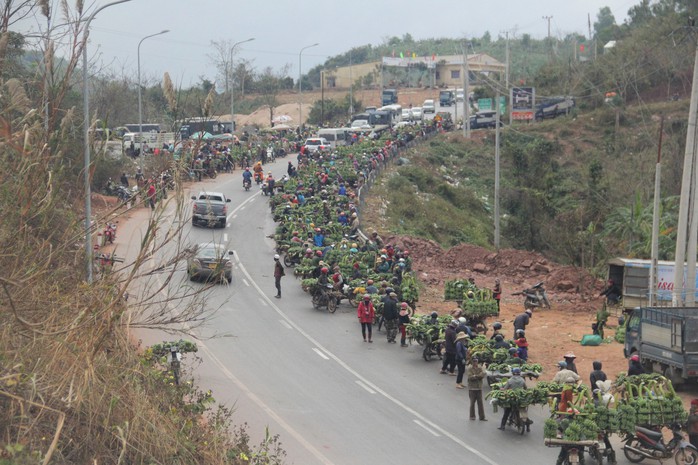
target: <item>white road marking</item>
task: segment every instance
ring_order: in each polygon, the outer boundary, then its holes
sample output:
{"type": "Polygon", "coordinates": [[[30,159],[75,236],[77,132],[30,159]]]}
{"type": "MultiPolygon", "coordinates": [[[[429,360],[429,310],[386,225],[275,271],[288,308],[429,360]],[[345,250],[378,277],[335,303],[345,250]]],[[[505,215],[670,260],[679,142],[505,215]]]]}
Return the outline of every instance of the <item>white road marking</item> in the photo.
{"type": "Polygon", "coordinates": [[[328,350],[275,305],[273,301],[267,296],[253,279],[242,263],[238,263],[240,269],[260,295],[260,301],[264,299],[276,312],[313,345],[320,349],[343,368],[355,377],[400,408],[423,422],[433,425],[435,431],[448,438],[460,446],[478,457],[485,463],[492,465],[499,465],[498,463],[484,454],[474,447],[465,442],[456,435],[447,431],[441,427],[432,423],[425,417],[414,409],[403,402],[395,398],[360,374],[337,356],[328,350]]]}
{"type": "Polygon", "coordinates": [[[317,348],[313,348],[312,350],[317,353],[320,357],[326,360],[327,360],[331,359],[326,355],[319,349],[317,348]]]}
{"type": "Polygon", "coordinates": [[[290,330],[294,329],[284,320],[282,319],[278,321],[288,329],[290,330]]]}
{"type": "Polygon", "coordinates": [[[248,281],[244,278],[242,280],[245,285],[249,287],[250,285],[248,281]]]}
{"type": "Polygon", "coordinates": [[[226,243],[228,242],[228,235],[229,234],[225,233],[223,235],[223,242],[226,243]]]}
{"type": "Polygon", "coordinates": [[[364,389],[371,394],[376,394],[376,391],[375,391],[361,381],[360,380],[356,380],[355,383],[364,389]]]}
{"type": "Polygon", "coordinates": [[[233,219],[237,218],[237,214],[235,214],[232,216],[232,220],[233,219]]]}
{"type": "Polygon", "coordinates": [[[260,297],[259,299],[258,297],[258,299],[263,306],[268,306],[268,304],[264,299],[260,297]]]}
{"type": "MultiPolygon", "coordinates": [[[[240,210],[244,210],[245,206],[244,208],[244,204],[242,205],[241,206],[240,210]]],[[[249,199],[248,200],[249,202],[249,199]]]]}
{"type": "Polygon", "coordinates": [[[231,212],[227,217],[227,220],[230,220],[230,218],[235,216],[233,215],[237,213],[237,211],[242,210],[244,209],[246,204],[254,199],[254,197],[251,197],[244,201],[234,209],[231,212]]]}
{"type": "Polygon", "coordinates": [[[413,422],[433,435],[433,436],[438,437],[440,436],[440,434],[428,427],[423,423],[420,420],[414,419],[413,422]]]}
{"type": "Polygon", "coordinates": [[[272,418],[307,450],[324,465],[335,465],[321,451],[316,448],[306,439],[304,435],[297,431],[270,407],[263,402],[256,394],[245,385],[231,372],[227,368],[200,339],[197,344],[210,358],[218,367],[225,376],[229,379],[261,409],[267,413],[272,418]]]}

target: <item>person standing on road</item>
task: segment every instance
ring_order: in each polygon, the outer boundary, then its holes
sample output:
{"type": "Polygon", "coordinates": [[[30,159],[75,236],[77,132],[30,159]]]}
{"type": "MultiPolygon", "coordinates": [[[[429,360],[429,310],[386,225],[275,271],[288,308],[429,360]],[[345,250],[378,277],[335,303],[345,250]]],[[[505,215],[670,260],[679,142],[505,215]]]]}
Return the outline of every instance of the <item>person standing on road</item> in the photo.
{"type": "Polygon", "coordinates": [[[155,208],[156,196],[156,189],[153,181],[151,179],[151,182],[149,182],[149,186],[147,192],[147,197],[148,203],[152,210],[156,209],[155,208]]]}
{"type": "Polygon", "coordinates": [[[493,297],[496,301],[499,312],[500,307],[500,303],[502,290],[500,280],[495,278],[495,282],[493,291],[493,297]]]}
{"type": "Polygon", "coordinates": [[[458,320],[452,320],[446,329],[444,335],[444,356],[442,366],[440,373],[444,374],[457,375],[454,373],[456,362],[456,328],[458,324],[458,320]]]}
{"type": "Polygon", "coordinates": [[[406,327],[410,322],[409,310],[407,302],[401,302],[401,309],[399,313],[399,328],[401,335],[401,347],[409,347],[406,343],[406,327]]]}
{"type": "Polygon", "coordinates": [[[388,343],[396,343],[396,339],[398,326],[398,304],[396,292],[392,292],[384,299],[383,313],[383,317],[385,324],[387,340],[388,343]]]}
{"type": "Polygon", "coordinates": [[[578,372],[575,363],[576,356],[571,352],[565,354],[563,358],[567,364],[567,369],[572,371],[577,374],[578,374],[578,372]]]}
{"type": "Polygon", "coordinates": [[[477,403],[478,413],[480,421],[487,421],[484,410],[482,392],[482,386],[485,375],[484,371],[478,362],[478,358],[473,356],[468,367],[468,385],[470,405],[470,420],[475,420],[475,406],[477,403]]]}
{"type": "Polygon", "coordinates": [[[369,294],[365,294],[363,297],[363,301],[359,303],[357,310],[357,314],[361,327],[362,334],[364,342],[372,343],[372,325],[375,315],[375,310],[369,294]],[[368,334],[368,341],[367,338],[367,332],[368,334]]]}
{"type": "Polygon", "coordinates": [[[516,316],[513,323],[514,325],[514,333],[516,333],[516,330],[525,330],[527,325],[530,323],[530,319],[532,316],[532,311],[528,308],[525,312],[520,314],[516,316]]]}
{"type": "Polygon", "coordinates": [[[603,370],[602,372],[602,362],[598,361],[594,361],[592,365],[593,370],[590,374],[590,383],[592,390],[597,389],[596,381],[607,381],[607,376],[603,370]]]}
{"type": "Polygon", "coordinates": [[[280,257],[277,253],[274,256],[275,265],[274,270],[275,286],[277,290],[277,295],[276,293],[275,298],[281,298],[281,278],[286,275],[283,266],[280,261],[280,257]]]}
{"type": "Polygon", "coordinates": [[[456,362],[457,370],[456,389],[462,389],[465,387],[462,383],[465,370],[465,365],[467,357],[467,343],[469,336],[464,332],[459,332],[456,337],[456,362]]]}

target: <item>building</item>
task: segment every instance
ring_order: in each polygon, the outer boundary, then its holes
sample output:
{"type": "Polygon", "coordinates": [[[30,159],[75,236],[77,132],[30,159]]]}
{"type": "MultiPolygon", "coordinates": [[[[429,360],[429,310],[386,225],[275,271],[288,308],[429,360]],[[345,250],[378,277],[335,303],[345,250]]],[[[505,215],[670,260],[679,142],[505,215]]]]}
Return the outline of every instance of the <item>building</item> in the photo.
{"type": "MultiPolygon", "coordinates": [[[[463,55],[449,55],[444,56],[398,58],[392,57],[383,57],[381,61],[351,65],[322,71],[321,75],[324,80],[325,88],[333,88],[348,89],[351,83],[361,80],[366,87],[372,84],[380,86],[383,81],[384,70],[391,68],[404,68],[411,69],[416,68],[428,74],[432,87],[462,87],[463,55]]],[[[467,56],[471,84],[477,84],[480,76],[490,73],[505,73],[506,65],[489,55],[482,53],[476,53],[467,56]]]]}

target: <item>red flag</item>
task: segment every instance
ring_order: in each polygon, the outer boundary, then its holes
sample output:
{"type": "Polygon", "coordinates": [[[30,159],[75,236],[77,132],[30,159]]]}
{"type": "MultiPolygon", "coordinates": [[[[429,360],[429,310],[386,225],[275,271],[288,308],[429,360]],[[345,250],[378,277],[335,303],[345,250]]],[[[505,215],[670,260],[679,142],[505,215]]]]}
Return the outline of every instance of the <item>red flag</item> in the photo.
{"type": "Polygon", "coordinates": [[[583,52],[584,52],[585,48],[585,46],[586,45],[582,44],[580,46],[580,51],[583,52]]]}
{"type": "Polygon", "coordinates": [[[436,55],[434,54],[432,54],[432,61],[436,61],[435,60],[436,55]]]}

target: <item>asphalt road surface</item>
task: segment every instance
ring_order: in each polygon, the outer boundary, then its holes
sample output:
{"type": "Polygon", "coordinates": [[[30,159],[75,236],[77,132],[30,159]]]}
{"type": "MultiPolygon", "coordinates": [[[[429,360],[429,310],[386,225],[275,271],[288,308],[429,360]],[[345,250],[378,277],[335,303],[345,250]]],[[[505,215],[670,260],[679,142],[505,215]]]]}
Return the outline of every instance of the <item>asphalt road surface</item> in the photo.
{"type": "MultiPolygon", "coordinates": [[[[268,237],[276,230],[266,199],[255,185],[249,192],[243,191],[240,170],[190,186],[186,198],[202,189],[222,192],[232,199],[228,212],[228,226],[224,229],[208,229],[183,225],[189,244],[214,241],[226,244],[234,253],[235,264],[232,285],[220,284],[211,289],[205,306],[215,312],[203,327],[196,329],[202,362],[193,372],[203,389],[211,389],[216,400],[235,408],[235,423],[247,422],[252,439],[260,440],[267,426],[271,434],[280,434],[288,463],[303,464],[390,464],[411,465],[455,463],[505,465],[513,462],[533,464],[554,464],[559,450],[544,447],[542,425],[548,408],[532,407],[528,415],[535,421],[531,432],[521,436],[511,429],[498,431],[502,410],[495,414],[488,403],[485,408],[489,422],[468,420],[468,391],[455,389],[455,377],[439,374],[440,361],[424,362],[418,344],[405,348],[386,342],[385,332],[375,332],[373,344],[363,342],[354,308],[343,302],[334,315],[313,308],[290,267],[282,281],[282,299],[275,299],[273,271],[274,241],[268,237]]],[[[133,254],[148,211],[142,208],[116,238],[131,244],[127,255],[133,254]]],[[[173,290],[204,285],[188,281],[185,268],[181,265],[169,287],[173,290]]],[[[296,157],[285,157],[268,166],[278,179],[285,171],[288,162],[296,157]]],[[[142,331],[137,334],[147,344],[163,340],[163,334],[142,331]]],[[[619,463],[626,463],[618,446],[619,463]]],[[[185,356],[184,365],[193,358],[185,356]]],[[[171,203],[166,210],[175,210],[171,203]]]]}

